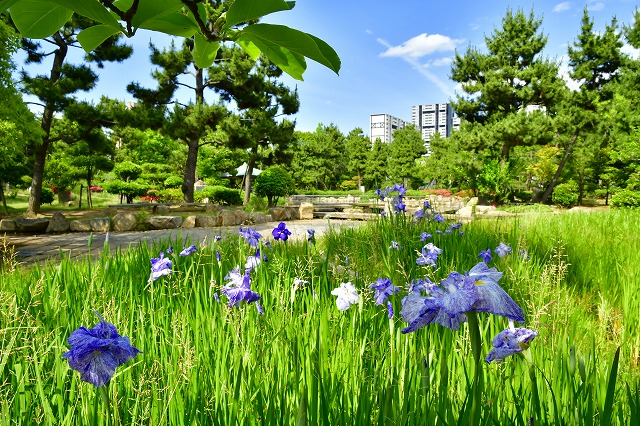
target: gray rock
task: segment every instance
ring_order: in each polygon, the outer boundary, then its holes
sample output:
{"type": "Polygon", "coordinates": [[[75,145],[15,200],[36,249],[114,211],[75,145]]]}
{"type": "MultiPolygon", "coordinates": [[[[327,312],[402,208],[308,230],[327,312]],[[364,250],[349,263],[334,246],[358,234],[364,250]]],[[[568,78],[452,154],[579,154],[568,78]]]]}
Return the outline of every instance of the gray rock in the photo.
{"type": "Polygon", "coordinates": [[[277,222],[289,220],[292,218],[290,210],[284,208],[278,207],[274,208],[270,208],[269,211],[271,215],[273,221],[277,221],[277,222]]]}
{"type": "Polygon", "coordinates": [[[467,202],[466,206],[473,206],[477,205],[479,201],[478,197],[473,197],[467,202]]]}
{"type": "Polygon", "coordinates": [[[222,226],[235,226],[243,222],[238,222],[235,212],[231,210],[225,210],[227,209],[219,211],[219,215],[222,221],[222,226]]]}
{"type": "Polygon", "coordinates": [[[68,232],[70,229],[69,221],[63,214],[59,212],[55,212],[50,220],[49,224],[45,232],[51,233],[62,232],[68,232]]]}
{"type": "Polygon", "coordinates": [[[175,229],[180,227],[182,223],[182,217],[178,216],[152,216],[147,219],[147,223],[154,229],[175,229]]]}
{"type": "Polygon", "coordinates": [[[116,232],[121,232],[132,231],[136,229],[137,225],[137,214],[130,212],[123,212],[113,215],[113,230],[116,232]]]}
{"type": "Polygon", "coordinates": [[[249,212],[247,220],[243,223],[250,224],[260,224],[268,222],[272,220],[271,216],[261,212],[249,212]]]}
{"type": "Polygon", "coordinates": [[[196,226],[196,216],[187,216],[183,221],[181,227],[187,229],[195,228],[196,226]]]}
{"type": "Polygon", "coordinates": [[[456,214],[458,216],[467,218],[473,216],[473,206],[465,206],[457,211],[456,214]]]}
{"type": "Polygon", "coordinates": [[[16,231],[17,229],[17,225],[14,219],[1,219],[0,222],[0,231],[16,231]]]}
{"type": "Polygon", "coordinates": [[[217,215],[213,216],[197,216],[196,219],[196,227],[218,227],[222,226],[222,217],[217,215]]]}
{"type": "Polygon", "coordinates": [[[70,221],[70,230],[73,232],[91,232],[92,230],[91,223],[91,219],[80,219],[76,220],[70,221]]]}
{"type": "Polygon", "coordinates": [[[153,207],[153,213],[156,214],[166,214],[170,212],[170,207],[166,205],[157,205],[153,207]]]}
{"type": "Polygon", "coordinates": [[[205,211],[208,213],[214,213],[218,212],[219,209],[217,205],[213,204],[207,204],[205,208],[205,211]]]}
{"type": "Polygon", "coordinates": [[[106,218],[98,218],[90,219],[90,224],[92,233],[93,232],[105,233],[109,232],[110,228],[110,220],[107,216],[106,218]]]}
{"type": "Polygon", "coordinates": [[[35,233],[45,233],[49,224],[49,220],[44,218],[29,219],[27,218],[16,218],[15,221],[18,230],[22,232],[35,233]]]}

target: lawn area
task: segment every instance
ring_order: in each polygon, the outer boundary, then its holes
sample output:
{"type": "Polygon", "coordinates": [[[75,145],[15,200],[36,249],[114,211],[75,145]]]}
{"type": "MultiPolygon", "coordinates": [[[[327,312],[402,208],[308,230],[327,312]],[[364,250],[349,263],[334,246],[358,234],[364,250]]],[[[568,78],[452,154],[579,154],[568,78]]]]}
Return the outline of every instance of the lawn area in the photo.
{"type": "Polygon", "coordinates": [[[92,262],[88,260],[30,267],[0,274],[0,417],[4,424],[108,424],[110,407],[113,424],[230,425],[234,424],[439,425],[449,424],[516,425],[631,425],[640,424],[640,345],[639,316],[640,236],[636,231],[640,213],[631,209],[587,213],[533,213],[514,218],[484,219],[461,225],[398,215],[320,237],[317,242],[258,240],[260,263],[255,259],[256,249],[240,236],[209,242],[185,257],[177,254],[184,248],[173,241],[158,241],[92,262]],[[92,328],[98,321],[94,309],[142,352],[118,368],[112,379],[99,389],[83,381],[62,355],[69,350],[68,336],[81,326],[92,328]],[[507,297],[521,308],[526,328],[538,332],[527,348],[499,363],[486,363],[494,336],[511,326],[505,309],[507,297]],[[230,282],[243,280],[261,299],[229,307],[230,282]],[[172,262],[171,273],[150,281],[150,261],[162,252],[172,262]],[[389,305],[369,286],[387,277],[399,292],[387,288],[389,305]],[[334,289],[351,282],[358,297],[348,292],[338,304],[334,289]],[[489,249],[492,257],[478,277],[479,252],[489,249]],[[495,250],[503,242],[512,250],[502,258],[495,250]],[[408,318],[416,321],[416,330],[403,334],[408,318]],[[434,265],[416,263],[435,256],[434,265]],[[458,330],[442,326],[462,321],[458,330]],[[351,297],[348,309],[338,310],[351,297]],[[508,295],[497,292],[495,281],[508,295]],[[110,399],[104,405],[100,390],[110,399]],[[239,265],[239,275],[228,274],[239,265]],[[459,308],[468,314],[450,313],[459,308]]]}

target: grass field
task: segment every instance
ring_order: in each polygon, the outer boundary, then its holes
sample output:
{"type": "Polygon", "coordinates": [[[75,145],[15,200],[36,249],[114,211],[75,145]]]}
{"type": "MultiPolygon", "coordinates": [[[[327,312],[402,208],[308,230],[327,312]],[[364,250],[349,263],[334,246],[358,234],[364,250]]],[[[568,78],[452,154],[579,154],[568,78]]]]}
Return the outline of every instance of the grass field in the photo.
{"type": "Polygon", "coordinates": [[[474,221],[447,235],[448,223],[422,222],[416,225],[403,217],[383,219],[369,225],[323,236],[318,242],[275,242],[260,250],[269,257],[251,272],[251,289],[261,294],[262,316],[253,304],[230,308],[220,292],[228,272],[256,251],[240,237],[209,243],[187,258],[171,254],[173,274],[149,282],[150,260],[176,243],[164,240],[90,263],[65,260],[43,267],[20,268],[0,275],[0,425],[153,424],[190,425],[279,424],[392,425],[548,425],[640,425],[640,374],[639,290],[640,262],[639,212],[621,210],[590,213],[538,213],[512,219],[474,221]],[[479,251],[496,248],[501,241],[512,247],[513,253],[489,263],[503,273],[500,284],[523,309],[527,327],[538,331],[525,357],[513,356],[498,364],[476,363],[474,356],[488,354],[493,336],[509,326],[506,318],[478,312],[479,339],[473,337],[474,322],[464,323],[457,332],[433,323],[412,333],[402,334],[401,304],[413,279],[428,277],[437,283],[453,270],[463,273],[477,264],[479,251]],[[143,353],[119,368],[106,388],[114,409],[110,418],[97,390],[71,369],[62,354],[70,349],[65,339],[80,326],[93,327],[98,321],[92,310],[98,311],[143,353]],[[369,285],[386,276],[402,291],[389,297],[396,314],[389,320],[386,306],[376,306],[369,285]],[[434,234],[430,241],[443,250],[435,268],[416,265],[422,231],[434,234]],[[341,312],[331,291],[345,281],[353,283],[361,297],[358,303],[341,312]],[[530,257],[528,261],[517,253],[524,248],[530,257]],[[295,278],[309,282],[296,288],[295,278]],[[395,240],[400,249],[388,249],[395,240]]]}

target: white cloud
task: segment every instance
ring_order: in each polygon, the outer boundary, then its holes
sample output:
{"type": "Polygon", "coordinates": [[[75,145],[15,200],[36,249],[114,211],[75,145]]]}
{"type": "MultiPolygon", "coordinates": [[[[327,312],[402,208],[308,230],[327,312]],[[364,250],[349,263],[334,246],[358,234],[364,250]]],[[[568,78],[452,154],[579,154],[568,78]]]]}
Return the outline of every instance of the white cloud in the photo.
{"type": "Polygon", "coordinates": [[[554,8],[553,7],[553,12],[560,13],[568,10],[571,9],[571,3],[569,2],[563,2],[556,4],[554,8]]]}
{"type": "Polygon", "coordinates": [[[373,33],[373,31],[368,29],[365,29],[365,33],[370,34],[368,35],[372,35],[373,33]]]}
{"type": "Polygon", "coordinates": [[[423,33],[408,40],[398,46],[390,46],[386,43],[382,43],[389,48],[379,56],[386,57],[418,58],[438,52],[442,52],[453,51],[464,40],[460,39],[453,39],[447,36],[439,34],[433,34],[429,35],[423,33]]]}
{"type": "MultiPolygon", "coordinates": [[[[411,65],[411,67],[438,87],[441,92],[448,97],[453,97],[454,92],[450,86],[442,79],[428,69],[429,65],[428,64],[424,65],[418,61],[418,56],[408,55],[409,54],[401,55],[384,55],[394,48],[389,43],[382,39],[377,39],[378,42],[387,48],[387,51],[379,56],[398,56],[406,62],[411,65]]],[[[432,62],[439,61],[437,59],[432,62]]]]}
{"type": "Polygon", "coordinates": [[[567,86],[570,90],[575,91],[579,90],[580,86],[581,86],[582,82],[574,80],[570,77],[569,72],[569,64],[568,66],[569,59],[568,55],[562,55],[560,58],[559,75],[564,79],[567,84],[567,86]]]}
{"type": "Polygon", "coordinates": [[[628,44],[624,44],[621,49],[621,52],[626,54],[630,56],[631,58],[636,60],[640,59],[640,49],[637,49],[632,46],[628,44]]]}
{"type": "Polygon", "coordinates": [[[431,60],[424,64],[424,67],[428,68],[435,67],[440,67],[447,66],[451,64],[453,60],[453,57],[442,57],[432,60],[431,60]]]}
{"type": "Polygon", "coordinates": [[[593,2],[587,6],[588,11],[599,11],[604,9],[605,5],[603,2],[593,2]]]}

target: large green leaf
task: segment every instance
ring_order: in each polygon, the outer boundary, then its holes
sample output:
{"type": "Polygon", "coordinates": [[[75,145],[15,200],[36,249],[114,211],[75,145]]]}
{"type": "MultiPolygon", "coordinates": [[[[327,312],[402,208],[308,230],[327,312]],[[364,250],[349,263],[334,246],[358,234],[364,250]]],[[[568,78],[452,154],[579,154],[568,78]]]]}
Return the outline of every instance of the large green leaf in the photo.
{"type": "Polygon", "coordinates": [[[172,35],[184,37],[191,37],[199,30],[198,26],[187,16],[177,12],[175,12],[156,19],[147,20],[140,25],[141,28],[157,31],[172,35]]]}
{"type": "Polygon", "coordinates": [[[260,50],[255,44],[248,40],[240,39],[241,40],[237,40],[237,42],[246,53],[255,61],[257,60],[261,52],[260,50]]]}
{"type": "Polygon", "coordinates": [[[225,26],[228,27],[254,19],[257,19],[271,13],[284,10],[289,10],[293,8],[294,2],[289,2],[282,0],[262,0],[258,1],[254,0],[235,0],[229,9],[226,14],[226,22],[225,26]]]}
{"type": "Polygon", "coordinates": [[[238,42],[243,48],[252,46],[246,42],[252,43],[256,47],[275,64],[281,69],[292,77],[298,80],[303,80],[302,76],[306,68],[306,62],[304,56],[269,40],[261,37],[256,37],[252,34],[248,33],[244,33],[238,38],[238,42]]]}
{"type": "Polygon", "coordinates": [[[132,24],[136,27],[140,27],[147,21],[156,20],[180,10],[185,5],[179,0],[164,0],[160,1],[156,0],[141,0],[134,16],[133,15],[132,24]]]}
{"type": "Polygon", "coordinates": [[[120,28],[120,25],[117,19],[97,0],[84,0],[80,1],[76,0],[50,0],[50,1],[68,9],[72,10],[76,13],[102,23],[113,27],[120,28]]]}
{"type": "Polygon", "coordinates": [[[20,0],[0,0],[0,11],[3,11],[8,9],[14,4],[20,0]]]}
{"type": "Polygon", "coordinates": [[[193,58],[197,67],[202,68],[209,68],[213,63],[220,46],[219,42],[209,42],[205,37],[198,33],[196,33],[194,37],[194,43],[193,58]]]}
{"type": "Polygon", "coordinates": [[[44,38],[51,35],[69,21],[74,12],[49,1],[41,0],[21,0],[13,5],[10,9],[11,17],[17,28],[24,37],[31,38],[44,38]]]}
{"type": "Polygon", "coordinates": [[[318,38],[309,34],[282,25],[264,24],[257,24],[248,26],[241,31],[239,38],[247,39],[251,41],[262,50],[262,44],[273,46],[279,46],[313,60],[329,68],[338,74],[341,66],[341,61],[334,49],[325,42],[318,38]]]}
{"type": "Polygon", "coordinates": [[[78,34],[77,38],[83,48],[87,53],[92,51],[105,41],[107,38],[120,32],[120,29],[107,25],[97,25],[85,29],[78,34]]]}

